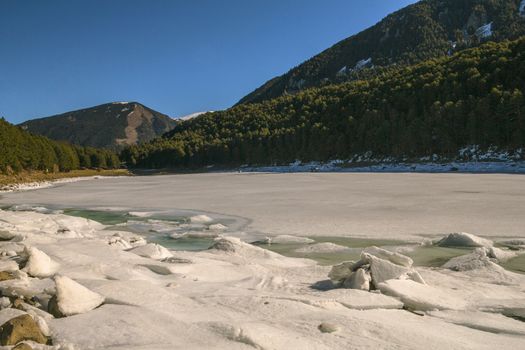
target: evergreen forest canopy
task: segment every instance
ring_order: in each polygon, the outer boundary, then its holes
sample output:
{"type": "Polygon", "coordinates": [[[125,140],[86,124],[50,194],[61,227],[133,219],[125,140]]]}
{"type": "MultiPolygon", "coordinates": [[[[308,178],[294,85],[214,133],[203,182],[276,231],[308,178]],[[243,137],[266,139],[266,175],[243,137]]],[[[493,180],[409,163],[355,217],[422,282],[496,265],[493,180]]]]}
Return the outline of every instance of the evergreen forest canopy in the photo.
{"type": "Polygon", "coordinates": [[[422,61],[447,55],[489,41],[514,40],[525,34],[525,12],[521,8],[522,0],[423,0],[393,13],[375,25],[357,34],[343,40],[280,76],[272,79],[248,95],[241,99],[239,103],[255,103],[289,94],[293,94],[312,87],[318,87],[343,81],[362,79],[363,71],[371,68],[382,68],[398,65],[416,64],[422,61]]]}
{"type": "Polygon", "coordinates": [[[392,66],[382,70],[365,80],[357,80],[324,87],[307,89],[292,96],[284,96],[259,103],[238,105],[225,111],[205,114],[177,125],[174,130],[146,144],[129,147],[122,152],[121,157],[130,167],[156,168],[173,167],[197,167],[214,164],[231,165],[249,164],[254,165],[289,163],[297,159],[304,161],[326,161],[332,159],[348,159],[357,154],[372,151],[375,155],[399,157],[418,157],[430,155],[454,156],[461,147],[474,144],[483,147],[495,146],[507,149],[518,149],[525,146],[525,103],[523,95],[525,84],[525,37],[514,41],[492,42],[456,53],[450,57],[435,58],[412,66],[392,66]]]}
{"type": "Polygon", "coordinates": [[[15,126],[0,118],[0,172],[5,173],[15,173],[25,170],[29,171],[34,170],[39,170],[47,172],[67,171],[85,168],[94,168],[113,169],[120,167],[120,162],[116,153],[106,150],[71,145],[64,142],[56,142],[42,136],[30,134],[19,127],[15,126]]]}

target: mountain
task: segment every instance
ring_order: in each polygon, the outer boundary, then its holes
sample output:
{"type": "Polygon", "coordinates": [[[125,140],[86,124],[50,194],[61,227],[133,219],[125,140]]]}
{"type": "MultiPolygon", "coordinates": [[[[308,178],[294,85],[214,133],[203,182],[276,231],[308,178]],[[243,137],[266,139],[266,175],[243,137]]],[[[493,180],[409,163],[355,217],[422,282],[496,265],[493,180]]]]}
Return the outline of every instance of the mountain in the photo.
{"type": "Polygon", "coordinates": [[[15,126],[0,118],[0,173],[4,173],[9,175],[24,170],[63,171],[67,171],[82,168],[118,168],[120,164],[117,154],[109,150],[105,150],[75,146],[61,142],[53,141],[43,136],[30,134],[19,127],[15,126]]]}
{"type": "Polygon", "coordinates": [[[382,74],[382,68],[394,66],[413,64],[425,60],[450,55],[464,48],[476,46],[488,40],[499,41],[506,39],[515,39],[525,34],[525,0],[424,0],[391,14],[375,25],[338,43],[281,76],[272,79],[239,101],[239,103],[255,103],[288,94],[294,94],[305,89],[382,74]]]}
{"type": "Polygon", "coordinates": [[[334,159],[360,159],[364,155],[385,159],[419,159],[431,156],[454,158],[465,148],[490,149],[494,147],[505,150],[523,159],[525,146],[525,36],[515,41],[491,42],[447,56],[408,66],[399,66],[383,72],[381,76],[304,90],[296,95],[283,96],[260,103],[242,104],[224,111],[209,113],[180,123],[171,131],[148,143],[127,148],[120,155],[129,166],[154,168],[175,167],[197,167],[209,165],[236,165],[245,164],[258,165],[285,164],[296,160],[307,161],[326,161],[334,159]]]}
{"type": "Polygon", "coordinates": [[[48,137],[54,140],[66,141],[76,145],[114,149],[119,149],[125,146],[138,144],[149,141],[172,129],[178,123],[166,115],[162,114],[136,102],[115,102],[39,119],[27,121],[21,124],[22,128],[30,132],[48,137]]]}

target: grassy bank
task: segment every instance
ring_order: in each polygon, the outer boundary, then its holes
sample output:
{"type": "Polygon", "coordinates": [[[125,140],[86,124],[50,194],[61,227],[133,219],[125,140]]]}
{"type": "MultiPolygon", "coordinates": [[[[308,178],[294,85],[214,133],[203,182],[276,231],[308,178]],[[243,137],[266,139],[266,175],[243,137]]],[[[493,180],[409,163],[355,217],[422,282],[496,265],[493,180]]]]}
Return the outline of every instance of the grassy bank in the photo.
{"type": "Polygon", "coordinates": [[[80,177],[97,176],[123,176],[130,175],[129,171],[125,169],[101,170],[87,169],[85,170],[75,170],[67,172],[47,173],[40,171],[23,172],[13,175],[0,174],[0,190],[5,187],[13,185],[28,183],[51,181],[60,179],[80,177]]]}

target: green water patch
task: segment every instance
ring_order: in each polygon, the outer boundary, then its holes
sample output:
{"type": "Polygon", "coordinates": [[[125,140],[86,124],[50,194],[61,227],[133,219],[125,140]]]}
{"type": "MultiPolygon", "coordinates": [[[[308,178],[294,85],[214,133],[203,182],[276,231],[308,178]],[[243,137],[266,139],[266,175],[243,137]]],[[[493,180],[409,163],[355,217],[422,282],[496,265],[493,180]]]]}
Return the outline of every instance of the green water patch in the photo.
{"type": "Polygon", "coordinates": [[[72,216],[79,217],[96,221],[104,225],[116,225],[120,224],[125,223],[131,218],[127,212],[109,211],[84,210],[82,209],[65,209],[64,214],[72,216]]]}
{"type": "Polygon", "coordinates": [[[101,210],[71,209],[65,209],[64,214],[93,220],[105,225],[117,225],[127,223],[128,221],[143,222],[164,221],[166,222],[180,224],[189,222],[189,219],[185,217],[173,216],[174,217],[159,215],[153,215],[145,217],[132,216],[127,211],[101,210]]]}
{"type": "Polygon", "coordinates": [[[314,243],[304,244],[305,243],[282,244],[270,244],[257,242],[253,244],[258,246],[288,257],[301,258],[308,258],[316,261],[321,265],[332,265],[340,263],[344,261],[357,261],[360,257],[362,249],[367,247],[374,246],[382,247],[386,249],[408,244],[407,242],[396,240],[373,239],[342,237],[307,237],[315,241],[314,243]],[[347,250],[330,252],[300,252],[299,249],[307,247],[317,243],[331,243],[348,248],[347,250]]]}
{"type": "Polygon", "coordinates": [[[468,254],[472,252],[472,248],[459,248],[442,247],[433,245],[431,246],[420,246],[408,251],[403,253],[413,259],[415,266],[434,267],[439,267],[443,265],[451,259],[459,256],[468,254]]]}
{"type": "Polygon", "coordinates": [[[513,271],[519,273],[525,274],[525,254],[521,254],[514,258],[510,259],[506,262],[501,264],[501,266],[508,270],[513,271]]]}
{"type": "Polygon", "coordinates": [[[148,241],[154,243],[160,244],[166,248],[173,250],[188,251],[201,251],[206,250],[210,248],[214,242],[214,240],[210,238],[184,238],[174,239],[168,236],[153,235],[150,237],[148,237],[148,241]]]}

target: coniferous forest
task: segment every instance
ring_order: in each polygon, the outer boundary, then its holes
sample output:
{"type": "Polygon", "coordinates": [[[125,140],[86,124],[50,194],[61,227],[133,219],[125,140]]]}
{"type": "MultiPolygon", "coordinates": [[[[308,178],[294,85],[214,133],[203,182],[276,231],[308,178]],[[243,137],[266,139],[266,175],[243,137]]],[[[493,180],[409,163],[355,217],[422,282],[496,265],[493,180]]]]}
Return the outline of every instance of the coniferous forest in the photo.
{"type": "Polygon", "coordinates": [[[379,156],[416,157],[431,155],[452,156],[462,147],[475,144],[484,147],[496,146],[505,149],[518,149],[525,146],[525,101],[523,95],[525,84],[525,37],[515,41],[491,42],[447,56],[430,60],[411,66],[393,66],[380,70],[366,79],[304,90],[293,96],[285,96],[255,104],[242,104],[221,112],[209,113],[178,124],[171,132],[146,144],[130,147],[122,152],[121,157],[131,167],[161,168],[168,167],[196,167],[214,164],[230,165],[249,164],[254,165],[287,163],[298,159],[304,161],[326,161],[332,159],[347,159],[353,155],[370,151],[379,156]]]}
{"type": "Polygon", "coordinates": [[[29,171],[34,170],[40,170],[46,172],[56,172],[60,171],[64,172],[84,168],[92,168],[113,169],[120,167],[120,162],[116,153],[108,150],[89,148],[71,145],[64,142],[53,141],[45,137],[31,134],[16,126],[12,125],[3,119],[0,119],[0,173],[15,173],[25,170],[29,171]]]}

